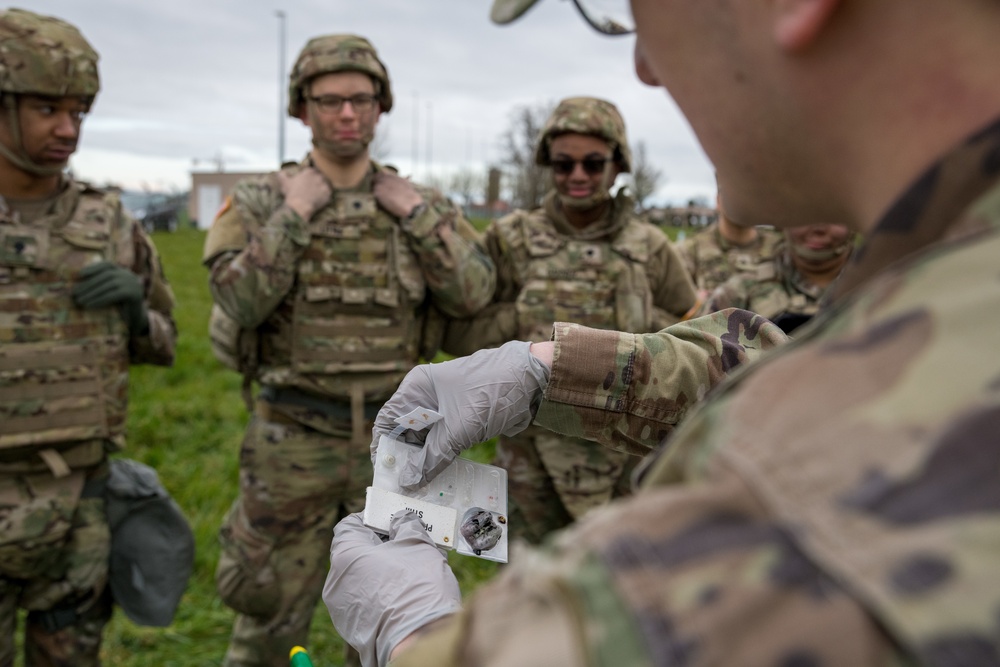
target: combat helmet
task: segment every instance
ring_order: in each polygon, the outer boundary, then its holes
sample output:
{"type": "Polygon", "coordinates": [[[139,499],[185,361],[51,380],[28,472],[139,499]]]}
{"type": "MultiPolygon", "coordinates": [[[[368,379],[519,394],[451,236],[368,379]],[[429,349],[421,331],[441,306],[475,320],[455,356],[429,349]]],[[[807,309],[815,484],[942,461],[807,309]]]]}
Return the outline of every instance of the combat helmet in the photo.
{"type": "Polygon", "coordinates": [[[98,54],[75,27],[55,17],[44,16],[20,9],[14,8],[0,11],[0,93],[30,94],[58,97],[94,97],[99,90],[98,54]]]}
{"type": "Polygon", "coordinates": [[[24,151],[17,111],[16,95],[29,94],[56,97],[70,97],[93,98],[99,90],[98,54],[75,27],[55,17],[44,16],[20,9],[13,8],[0,11],[0,93],[11,130],[14,145],[10,147],[0,144],[0,152],[15,165],[31,173],[42,175],[52,175],[61,172],[61,168],[41,166],[33,162],[24,151]]]}
{"type": "Polygon", "coordinates": [[[561,134],[572,133],[595,136],[605,140],[613,147],[615,161],[623,172],[630,172],[632,160],[623,120],[617,108],[611,103],[605,100],[589,97],[576,97],[563,99],[550,116],[542,130],[536,146],[535,163],[542,166],[551,165],[550,146],[551,139],[561,134]]]}
{"type": "Polygon", "coordinates": [[[392,106],[392,96],[388,73],[385,66],[379,59],[376,51],[369,41],[362,37],[350,34],[335,34],[322,36],[310,39],[298,56],[290,74],[288,104],[288,116],[297,117],[300,105],[304,100],[304,90],[307,82],[318,75],[337,72],[354,71],[365,73],[378,82],[377,98],[383,112],[388,112],[392,106]]]}

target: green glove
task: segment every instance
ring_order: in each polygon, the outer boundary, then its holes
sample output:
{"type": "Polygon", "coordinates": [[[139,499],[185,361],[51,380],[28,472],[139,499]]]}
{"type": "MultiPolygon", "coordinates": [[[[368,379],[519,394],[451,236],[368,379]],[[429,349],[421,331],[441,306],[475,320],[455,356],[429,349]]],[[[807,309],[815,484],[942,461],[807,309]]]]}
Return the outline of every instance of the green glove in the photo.
{"type": "Polygon", "coordinates": [[[139,277],[127,269],[107,261],[102,261],[85,267],[78,273],[78,281],[72,288],[71,295],[75,303],[80,307],[86,309],[104,308],[117,304],[132,336],[142,335],[148,332],[149,325],[142,285],[139,277]]]}

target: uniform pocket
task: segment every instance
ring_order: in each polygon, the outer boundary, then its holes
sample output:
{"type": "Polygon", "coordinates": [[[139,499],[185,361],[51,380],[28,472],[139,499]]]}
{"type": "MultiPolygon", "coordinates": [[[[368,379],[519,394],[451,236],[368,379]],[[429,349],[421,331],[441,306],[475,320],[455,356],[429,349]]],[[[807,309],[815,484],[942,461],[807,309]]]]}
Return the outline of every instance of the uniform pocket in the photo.
{"type": "Polygon", "coordinates": [[[276,612],[280,599],[280,583],[271,562],[275,544],[273,539],[253,528],[238,501],[228,513],[220,530],[221,553],[215,576],[217,590],[223,602],[237,612],[261,618],[269,618],[276,612]]]}

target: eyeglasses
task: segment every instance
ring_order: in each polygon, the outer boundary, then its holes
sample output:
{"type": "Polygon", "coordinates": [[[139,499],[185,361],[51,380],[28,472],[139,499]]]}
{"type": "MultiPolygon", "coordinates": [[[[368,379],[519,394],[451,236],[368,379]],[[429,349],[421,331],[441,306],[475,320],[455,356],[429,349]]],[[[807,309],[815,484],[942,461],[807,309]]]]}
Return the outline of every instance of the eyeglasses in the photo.
{"type": "Polygon", "coordinates": [[[318,107],[321,113],[328,114],[339,113],[343,108],[344,104],[349,102],[354,110],[359,113],[367,113],[373,109],[376,101],[376,96],[369,94],[357,94],[349,97],[344,97],[337,95],[326,95],[315,97],[308,97],[307,99],[318,107]]]}
{"type": "Polygon", "coordinates": [[[572,174],[577,163],[580,163],[585,173],[590,176],[595,176],[603,173],[609,158],[601,157],[588,157],[581,160],[577,160],[568,158],[559,158],[551,160],[551,166],[555,174],[566,176],[572,174]]]}
{"type": "Polygon", "coordinates": [[[574,4],[588,24],[602,34],[615,36],[629,34],[635,32],[635,23],[631,13],[628,0],[573,0],[574,4]]]}

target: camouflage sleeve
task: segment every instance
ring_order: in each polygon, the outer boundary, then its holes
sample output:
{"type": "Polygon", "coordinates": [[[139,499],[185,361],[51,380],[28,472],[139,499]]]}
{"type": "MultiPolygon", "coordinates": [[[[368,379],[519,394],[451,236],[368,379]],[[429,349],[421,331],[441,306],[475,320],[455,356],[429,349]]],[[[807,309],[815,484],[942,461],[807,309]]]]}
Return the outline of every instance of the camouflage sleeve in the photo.
{"type": "Polygon", "coordinates": [[[245,328],[254,329],[269,316],[292,288],[295,278],[295,267],[309,241],[308,224],[284,202],[271,178],[241,182],[214,221],[208,236],[203,260],[210,270],[209,285],[213,298],[223,311],[245,328]]]}
{"type": "Polygon", "coordinates": [[[690,315],[697,304],[697,296],[695,286],[674,246],[660,230],[650,226],[651,252],[648,264],[649,281],[652,290],[655,328],[661,329],[671,325],[690,315]]]}
{"type": "Polygon", "coordinates": [[[648,453],[670,432],[693,405],[738,366],[758,359],[762,354],[787,340],[784,333],[766,319],[744,310],[727,310],[675,325],[654,334],[631,334],[591,329],[576,324],[556,323],[554,338],[556,346],[551,378],[534,422],[559,433],[593,440],[619,450],[639,454],[648,453]]]}
{"type": "Polygon", "coordinates": [[[499,229],[495,221],[483,235],[482,243],[497,271],[496,288],[493,302],[481,310],[474,317],[451,319],[448,324],[442,349],[456,356],[466,356],[480,349],[496,347],[516,338],[518,333],[517,318],[514,302],[518,288],[515,268],[509,247],[499,229]]]}
{"type": "Polygon", "coordinates": [[[136,364],[144,363],[171,367],[174,360],[177,337],[176,325],[173,319],[174,295],[163,271],[159,257],[153,242],[138,223],[123,213],[123,224],[130,229],[127,236],[131,241],[131,247],[126,250],[124,257],[129,258],[131,270],[139,277],[143,285],[149,328],[145,335],[131,337],[129,343],[130,362],[136,364]]]}
{"type": "Polygon", "coordinates": [[[649,490],[588,516],[550,541],[543,550],[519,552],[496,580],[478,589],[460,613],[428,631],[391,663],[393,667],[448,665],[472,667],[511,667],[524,665],[614,667],[621,665],[842,665],[884,667],[909,663],[863,606],[798,548],[792,531],[770,516],[734,474],[707,488],[686,488],[682,495],[673,486],[649,490]]]}
{"type": "Polygon", "coordinates": [[[418,208],[413,217],[402,220],[400,225],[410,240],[410,244],[422,269],[435,305],[446,315],[459,318],[473,315],[491,301],[496,283],[495,268],[483,250],[479,234],[465,218],[457,207],[441,194],[433,190],[420,188],[426,204],[418,208]]]}

